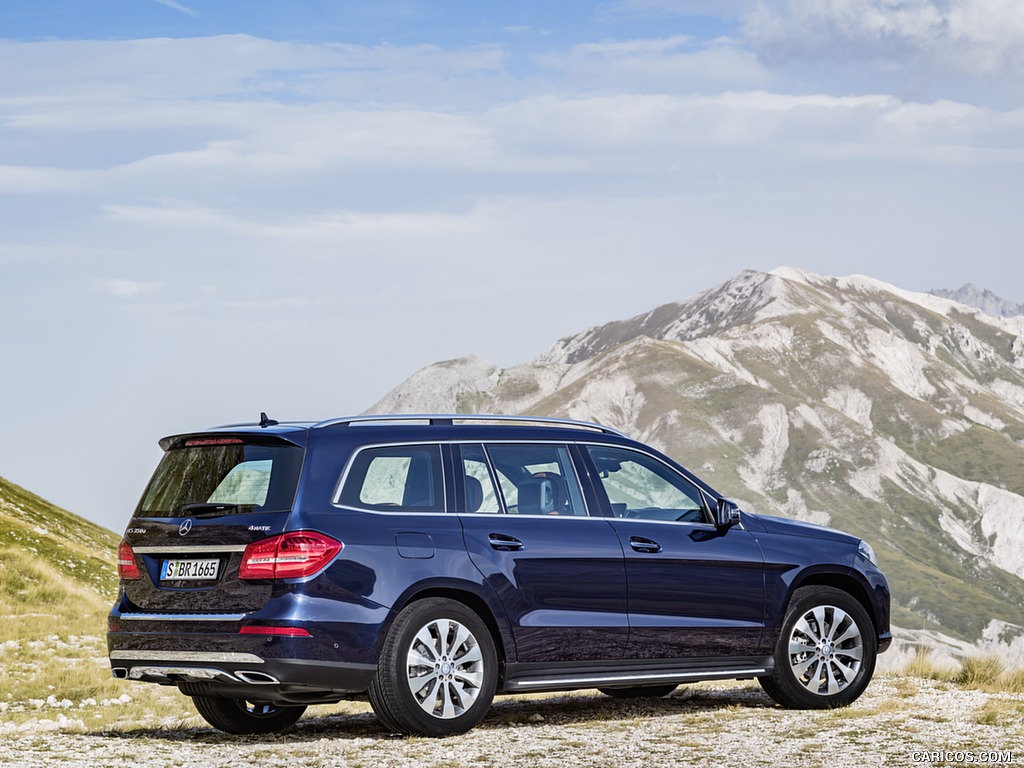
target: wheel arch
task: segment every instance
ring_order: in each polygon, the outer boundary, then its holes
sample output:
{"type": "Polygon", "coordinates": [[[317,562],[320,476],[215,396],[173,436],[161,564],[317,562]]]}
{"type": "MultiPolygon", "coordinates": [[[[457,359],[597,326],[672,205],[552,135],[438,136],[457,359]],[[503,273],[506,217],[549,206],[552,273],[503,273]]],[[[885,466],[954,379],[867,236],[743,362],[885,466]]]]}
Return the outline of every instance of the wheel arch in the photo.
{"type": "Polygon", "coordinates": [[[442,584],[425,585],[406,595],[395,606],[391,615],[395,616],[410,604],[429,598],[446,598],[465,605],[476,613],[484,623],[494,642],[499,662],[499,691],[503,682],[505,663],[510,660],[514,660],[514,645],[510,634],[504,626],[503,617],[499,618],[487,600],[476,592],[460,585],[442,584]]]}
{"type": "Polygon", "coordinates": [[[875,636],[877,641],[879,621],[874,608],[870,599],[867,585],[863,584],[854,576],[848,573],[832,572],[816,572],[806,574],[803,578],[795,580],[792,585],[786,601],[786,606],[790,605],[794,595],[799,588],[810,586],[825,586],[838,589],[850,595],[862,606],[871,620],[875,636]]]}

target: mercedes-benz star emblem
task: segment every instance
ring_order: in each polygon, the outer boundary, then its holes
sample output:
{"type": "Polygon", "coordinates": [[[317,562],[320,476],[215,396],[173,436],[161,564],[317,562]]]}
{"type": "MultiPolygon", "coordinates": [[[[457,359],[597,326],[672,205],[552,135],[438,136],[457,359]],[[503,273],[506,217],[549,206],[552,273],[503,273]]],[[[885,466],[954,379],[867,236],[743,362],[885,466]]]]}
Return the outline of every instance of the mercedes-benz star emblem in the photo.
{"type": "Polygon", "coordinates": [[[188,534],[191,530],[193,526],[193,523],[191,519],[187,519],[179,525],[179,535],[184,536],[188,534]]]}

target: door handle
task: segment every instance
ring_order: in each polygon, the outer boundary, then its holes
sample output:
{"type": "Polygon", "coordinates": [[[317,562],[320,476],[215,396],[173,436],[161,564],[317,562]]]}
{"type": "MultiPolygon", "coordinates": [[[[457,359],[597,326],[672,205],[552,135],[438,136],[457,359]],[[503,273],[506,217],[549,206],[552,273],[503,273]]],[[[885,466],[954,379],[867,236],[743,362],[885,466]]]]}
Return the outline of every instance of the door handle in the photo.
{"type": "Polygon", "coordinates": [[[661,552],[662,548],[657,542],[649,539],[637,536],[630,536],[630,545],[635,551],[643,553],[656,553],[661,552]]]}
{"type": "Polygon", "coordinates": [[[488,538],[490,546],[496,550],[501,551],[519,551],[524,549],[523,542],[514,537],[498,533],[490,533],[488,538]]]}

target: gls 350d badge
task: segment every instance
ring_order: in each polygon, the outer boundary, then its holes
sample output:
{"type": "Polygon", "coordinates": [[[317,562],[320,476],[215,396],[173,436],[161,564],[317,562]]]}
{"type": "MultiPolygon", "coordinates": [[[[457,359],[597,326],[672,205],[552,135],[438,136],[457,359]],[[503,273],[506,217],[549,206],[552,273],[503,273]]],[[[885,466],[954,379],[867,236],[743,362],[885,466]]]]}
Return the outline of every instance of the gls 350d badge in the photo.
{"type": "Polygon", "coordinates": [[[180,536],[184,536],[188,534],[192,529],[193,525],[192,519],[187,519],[181,523],[178,530],[180,536]]]}

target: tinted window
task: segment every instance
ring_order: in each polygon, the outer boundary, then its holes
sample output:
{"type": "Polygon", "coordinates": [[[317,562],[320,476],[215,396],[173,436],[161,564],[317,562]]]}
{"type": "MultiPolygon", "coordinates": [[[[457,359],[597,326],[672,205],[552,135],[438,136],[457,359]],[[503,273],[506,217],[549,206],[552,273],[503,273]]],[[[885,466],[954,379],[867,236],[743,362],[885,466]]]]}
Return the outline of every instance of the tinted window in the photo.
{"type": "Polygon", "coordinates": [[[497,472],[507,511],[511,514],[587,515],[577,477],[567,447],[560,445],[536,444],[502,445],[487,445],[486,449],[497,472]]]}
{"type": "Polygon", "coordinates": [[[444,490],[439,446],[433,445],[411,446],[392,446],[368,448],[359,452],[352,462],[339,498],[339,503],[348,506],[367,509],[389,511],[444,512],[444,490]]]}
{"type": "Polygon", "coordinates": [[[287,445],[262,445],[246,444],[240,439],[203,438],[190,441],[165,453],[136,511],[136,516],[155,517],[176,517],[213,512],[285,511],[290,509],[294,498],[303,456],[303,448],[287,445]],[[204,510],[197,505],[210,505],[210,509],[204,510]]]}
{"type": "Polygon", "coordinates": [[[478,445],[464,445],[459,447],[463,472],[461,480],[463,484],[465,504],[464,512],[472,513],[498,513],[502,511],[495,483],[482,447],[478,445]]]}
{"type": "Polygon", "coordinates": [[[690,522],[706,522],[703,498],[698,488],[683,476],[663,463],[643,454],[629,450],[591,445],[588,449],[595,464],[615,516],[644,519],[690,522]]]}

